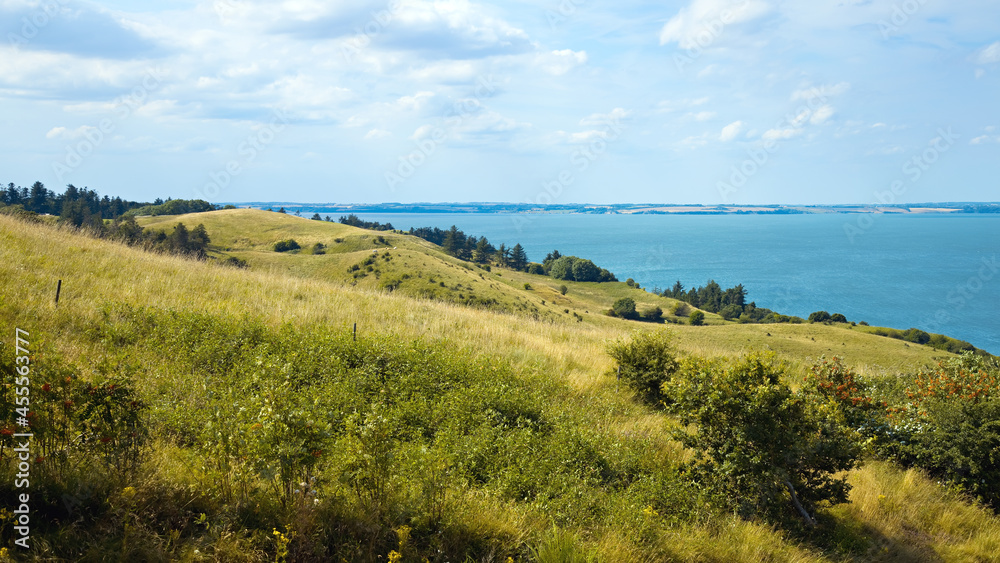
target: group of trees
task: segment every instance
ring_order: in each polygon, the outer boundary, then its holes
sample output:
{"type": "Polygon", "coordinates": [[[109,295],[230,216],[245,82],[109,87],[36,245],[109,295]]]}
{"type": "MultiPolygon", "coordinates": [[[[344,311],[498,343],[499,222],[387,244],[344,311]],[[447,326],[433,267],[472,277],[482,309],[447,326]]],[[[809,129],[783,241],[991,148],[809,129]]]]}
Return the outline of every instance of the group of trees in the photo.
{"type": "Polygon", "coordinates": [[[76,226],[93,223],[95,220],[116,218],[128,211],[146,205],[135,201],[124,201],[119,197],[111,198],[106,195],[102,198],[96,191],[77,187],[70,183],[63,194],[57,194],[46,188],[42,182],[35,182],[30,188],[22,187],[9,183],[5,189],[0,189],[0,204],[7,207],[16,207],[21,210],[42,215],[54,215],[65,217],[76,226]]]}
{"type": "Polygon", "coordinates": [[[619,280],[607,269],[601,268],[588,259],[584,259],[574,256],[565,256],[560,254],[557,249],[546,256],[542,263],[542,267],[545,274],[557,279],[585,282],[612,282],[619,280]]]}
{"type": "MultiPolygon", "coordinates": [[[[350,215],[340,217],[338,221],[342,224],[370,230],[389,231],[394,229],[391,223],[381,223],[373,221],[364,221],[354,214],[348,214],[350,215]]],[[[319,214],[316,212],[312,218],[314,220],[320,220],[319,214]]],[[[330,220],[328,215],[326,220],[330,220]]]]}
{"type": "Polygon", "coordinates": [[[141,246],[149,250],[206,258],[206,247],[210,242],[209,234],[202,223],[190,230],[182,223],[178,223],[172,231],[145,229],[135,221],[135,215],[155,215],[178,214],[214,210],[218,207],[202,200],[166,200],[158,199],[152,203],[124,201],[120,198],[100,197],[97,192],[69,184],[64,192],[58,195],[48,189],[40,182],[35,182],[30,190],[9,184],[5,190],[0,190],[0,202],[4,212],[36,220],[38,215],[57,215],[59,224],[80,229],[97,237],[120,241],[132,246],[141,246]]]}

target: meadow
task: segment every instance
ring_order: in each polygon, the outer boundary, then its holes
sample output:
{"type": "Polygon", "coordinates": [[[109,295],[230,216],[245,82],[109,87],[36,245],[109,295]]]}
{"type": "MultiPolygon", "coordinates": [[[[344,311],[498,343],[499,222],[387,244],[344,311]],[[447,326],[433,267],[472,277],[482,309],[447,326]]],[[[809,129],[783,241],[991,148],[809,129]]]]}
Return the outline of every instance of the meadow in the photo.
{"type": "MultiPolygon", "coordinates": [[[[786,385],[796,390],[815,364],[835,355],[887,396],[925,369],[956,359],[953,354],[873,334],[863,327],[817,323],[756,325],[728,322],[708,312],[706,326],[644,323],[606,316],[615,299],[631,296],[641,308],[658,306],[669,313],[677,302],[619,283],[578,283],[466,263],[415,237],[250,210],[227,210],[181,216],[141,218],[144,228],[204,225],[212,240],[206,260],[152,253],[50,224],[31,223],[0,215],[0,310],[5,378],[15,364],[11,343],[15,327],[29,332],[38,452],[32,471],[32,550],[17,551],[11,509],[0,513],[5,556],[21,560],[420,561],[991,561],[1000,550],[1000,521],[989,506],[910,463],[869,450],[857,467],[836,475],[851,486],[847,503],[817,506],[815,528],[736,513],[685,473],[694,454],[677,440],[678,418],[663,408],[645,403],[618,376],[608,346],[663,332],[677,358],[737,359],[754,350],[771,352],[786,385]],[[300,251],[275,253],[273,244],[292,238],[300,251]],[[248,263],[248,269],[222,265],[230,255],[248,263]],[[54,301],[57,281],[63,281],[58,305],[54,301]]],[[[4,433],[0,487],[12,499],[15,468],[4,433]]],[[[13,385],[6,383],[5,405],[13,404],[13,385]]]]}

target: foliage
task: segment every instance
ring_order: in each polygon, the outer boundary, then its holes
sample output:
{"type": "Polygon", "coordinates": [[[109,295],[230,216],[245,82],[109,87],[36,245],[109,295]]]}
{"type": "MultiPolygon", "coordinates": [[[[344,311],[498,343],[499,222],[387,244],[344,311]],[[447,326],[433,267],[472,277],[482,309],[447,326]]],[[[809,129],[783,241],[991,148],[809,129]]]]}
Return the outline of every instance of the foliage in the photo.
{"type": "Polygon", "coordinates": [[[1000,509],[1000,386],[1000,370],[995,361],[968,353],[961,358],[941,363],[934,369],[919,373],[905,393],[907,400],[890,408],[890,418],[894,424],[898,443],[888,450],[905,463],[918,466],[930,472],[932,476],[945,479],[994,508],[1000,509]]]}
{"type": "Polygon", "coordinates": [[[274,243],[273,248],[274,252],[286,252],[301,249],[299,243],[293,239],[287,239],[274,243]]]}
{"type": "Polygon", "coordinates": [[[810,314],[808,318],[808,322],[826,322],[831,320],[831,314],[826,311],[817,311],[810,314]]]}
{"type": "Polygon", "coordinates": [[[607,351],[617,364],[616,375],[647,404],[658,405],[663,401],[662,386],[669,381],[678,368],[676,352],[672,343],[672,334],[666,331],[656,332],[636,332],[626,340],[617,340],[609,345],[607,351]]]}
{"type": "Polygon", "coordinates": [[[700,326],[704,324],[705,314],[699,310],[695,310],[690,313],[689,317],[689,321],[690,325],[695,326],[700,326]]]}
{"type": "Polygon", "coordinates": [[[663,312],[661,308],[657,306],[651,308],[643,311],[640,316],[644,320],[650,322],[661,322],[663,319],[663,312]]]}
{"type": "Polygon", "coordinates": [[[350,214],[346,216],[341,216],[337,221],[342,224],[370,230],[384,231],[395,230],[391,223],[385,223],[383,224],[376,221],[367,221],[361,220],[356,214],[350,214]]]}
{"type": "Polygon", "coordinates": [[[614,302],[609,312],[611,316],[627,319],[633,319],[637,317],[635,301],[629,297],[623,297],[614,302]]]}
{"type": "Polygon", "coordinates": [[[218,207],[204,200],[195,200],[170,199],[157,205],[147,205],[130,210],[127,215],[132,216],[151,215],[151,216],[174,215],[178,215],[211,211],[217,210],[218,207]]]}
{"type": "Polygon", "coordinates": [[[557,258],[543,263],[552,277],[558,279],[583,282],[605,282],[618,281],[608,270],[596,266],[592,261],[572,256],[565,256],[561,255],[557,258]]]}
{"type": "Polygon", "coordinates": [[[671,412],[676,413],[684,426],[695,425],[694,432],[678,431],[677,436],[685,446],[694,450],[696,456],[688,465],[693,478],[714,490],[743,517],[764,517],[773,521],[787,520],[792,509],[811,526],[815,523],[811,515],[820,504],[846,502],[849,487],[843,477],[834,478],[835,473],[853,468],[859,451],[845,428],[824,416],[822,411],[780,381],[784,371],[771,354],[755,353],[729,363],[694,358],[683,361],[679,370],[663,387],[671,412]]]}

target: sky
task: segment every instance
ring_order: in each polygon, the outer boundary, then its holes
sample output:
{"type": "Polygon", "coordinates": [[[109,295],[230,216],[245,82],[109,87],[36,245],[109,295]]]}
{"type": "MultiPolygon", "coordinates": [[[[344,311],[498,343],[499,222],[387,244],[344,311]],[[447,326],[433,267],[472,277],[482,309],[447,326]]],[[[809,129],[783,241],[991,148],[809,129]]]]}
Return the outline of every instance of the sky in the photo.
{"type": "Polygon", "coordinates": [[[271,201],[331,203],[440,202],[758,204],[809,204],[997,201],[1000,170],[1000,4],[994,0],[813,0],[695,0],[677,1],[512,0],[164,1],[0,0],[0,182],[27,185],[37,181],[60,193],[68,183],[139,201],[167,197],[225,202],[271,201]]]}

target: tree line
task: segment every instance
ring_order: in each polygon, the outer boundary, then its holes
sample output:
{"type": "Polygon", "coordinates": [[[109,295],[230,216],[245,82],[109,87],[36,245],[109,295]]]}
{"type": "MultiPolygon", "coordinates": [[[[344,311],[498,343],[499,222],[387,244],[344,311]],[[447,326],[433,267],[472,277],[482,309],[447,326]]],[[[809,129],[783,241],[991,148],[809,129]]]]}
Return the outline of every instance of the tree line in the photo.
{"type": "Polygon", "coordinates": [[[151,203],[143,203],[123,200],[119,197],[100,196],[96,191],[69,184],[63,194],[56,194],[39,182],[35,182],[30,189],[15,186],[12,182],[5,190],[0,190],[0,212],[32,221],[38,221],[40,215],[56,215],[58,224],[78,229],[99,238],[114,240],[133,246],[140,246],[148,250],[191,256],[202,259],[207,256],[206,249],[211,240],[206,228],[201,224],[190,230],[182,223],[178,223],[169,234],[165,230],[145,229],[134,220],[136,215],[157,215],[178,214],[214,210],[219,208],[202,200],[157,200],[151,203]]]}

